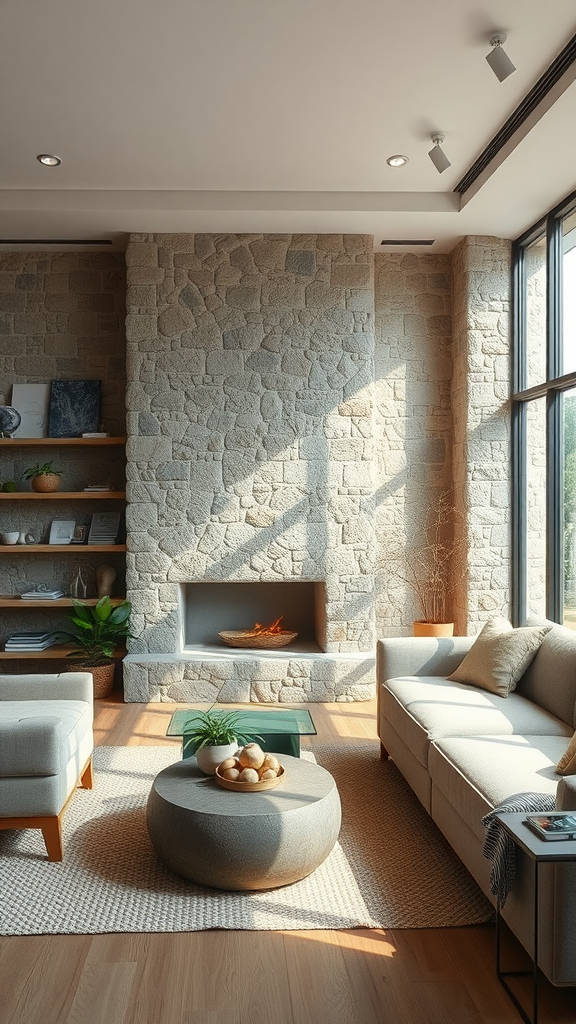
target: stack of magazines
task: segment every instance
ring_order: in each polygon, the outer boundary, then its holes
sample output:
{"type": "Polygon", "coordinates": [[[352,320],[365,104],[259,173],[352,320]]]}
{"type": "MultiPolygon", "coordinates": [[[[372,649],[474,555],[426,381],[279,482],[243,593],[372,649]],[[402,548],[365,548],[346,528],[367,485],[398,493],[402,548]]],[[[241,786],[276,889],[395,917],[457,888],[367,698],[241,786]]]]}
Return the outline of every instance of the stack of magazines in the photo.
{"type": "Polygon", "coordinates": [[[572,840],[576,839],[576,815],[573,813],[552,813],[543,815],[533,814],[527,816],[526,823],[541,839],[550,840],[572,840]]]}
{"type": "Polygon", "coordinates": [[[25,592],[20,596],[24,600],[56,600],[65,595],[63,589],[49,588],[44,589],[44,585],[41,585],[33,590],[25,592]]]}
{"type": "Polygon", "coordinates": [[[115,543],[120,525],[120,513],[93,513],[87,541],[88,545],[111,545],[115,543]]]}
{"type": "Polygon", "coordinates": [[[56,641],[51,633],[33,632],[24,632],[22,633],[15,633],[10,636],[6,642],[5,647],[5,651],[42,651],[58,642],[56,641]]]}

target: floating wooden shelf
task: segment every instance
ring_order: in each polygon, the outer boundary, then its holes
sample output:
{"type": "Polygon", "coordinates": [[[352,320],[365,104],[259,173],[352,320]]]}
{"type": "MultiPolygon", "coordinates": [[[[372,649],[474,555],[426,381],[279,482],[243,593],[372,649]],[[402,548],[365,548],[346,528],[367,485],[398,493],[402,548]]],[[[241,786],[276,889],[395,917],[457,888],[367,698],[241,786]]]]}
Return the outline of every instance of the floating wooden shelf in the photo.
{"type": "MultiPolygon", "coordinates": [[[[66,659],[69,665],[73,663],[66,657],[68,653],[75,649],[73,645],[66,645],[60,644],[48,648],[42,651],[10,651],[0,650],[0,660],[17,660],[24,659],[28,660],[35,659],[66,659]]],[[[126,652],[125,648],[117,648],[112,656],[115,659],[121,659],[125,656],[126,652]]]]}
{"type": "MultiPolygon", "coordinates": [[[[31,607],[33,608],[72,607],[72,599],[68,597],[64,597],[56,600],[24,600],[20,597],[6,597],[0,597],[0,608],[18,608],[31,607]]],[[[89,606],[95,606],[100,598],[82,598],[82,603],[89,606]]],[[[110,599],[112,605],[118,605],[126,599],[125,597],[116,597],[110,599]]]]}
{"type": "Polygon", "coordinates": [[[126,437],[109,437],[105,438],[16,438],[0,439],[0,446],[23,447],[41,447],[46,446],[50,447],[71,446],[109,446],[113,445],[117,446],[126,444],[126,437]]]}
{"type": "Polygon", "coordinates": [[[125,491],[82,491],[72,492],[36,492],[30,491],[0,492],[0,500],[67,500],[120,499],[124,500],[126,497],[125,491]]]}
{"type": "Polygon", "coordinates": [[[121,552],[127,550],[127,544],[103,545],[71,544],[64,545],[54,544],[23,544],[21,545],[0,545],[0,555],[9,553],[13,554],[36,553],[68,553],[78,555],[79,553],[96,552],[121,552]]]}

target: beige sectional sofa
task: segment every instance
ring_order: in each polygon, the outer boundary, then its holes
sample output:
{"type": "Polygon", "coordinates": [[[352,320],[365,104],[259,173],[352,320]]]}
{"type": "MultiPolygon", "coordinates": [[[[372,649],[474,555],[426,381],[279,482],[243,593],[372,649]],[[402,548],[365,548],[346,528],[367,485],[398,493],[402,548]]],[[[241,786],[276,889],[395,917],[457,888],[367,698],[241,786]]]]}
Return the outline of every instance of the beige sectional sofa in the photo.
{"type": "MultiPolygon", "coordinates": [[[[533,661],[507,698],[470,685],[449,680],[476,638],[455,637],[450,639],[400,638],[379,640],[377,653],[378,729],[381,743],[474,878],[492,901],[489,879],[491,864],[482,854],[485,832],[482,817],[514,795],[537,792],[552,795],[558,809],[576,810],[576,776],[560,778],[554,768],[566,750],[576,726],[576,633],[555,624],[543,639],[533,661]]],[[[554,985],[576,985],[576,864],[542,866],[540,870],[540,903],[539,965],[554,985]]],[[[521,850],[518,854],[514,886],[503,908],[503,917],[530,954],[533,946],[533,864],[521,850]]]]}

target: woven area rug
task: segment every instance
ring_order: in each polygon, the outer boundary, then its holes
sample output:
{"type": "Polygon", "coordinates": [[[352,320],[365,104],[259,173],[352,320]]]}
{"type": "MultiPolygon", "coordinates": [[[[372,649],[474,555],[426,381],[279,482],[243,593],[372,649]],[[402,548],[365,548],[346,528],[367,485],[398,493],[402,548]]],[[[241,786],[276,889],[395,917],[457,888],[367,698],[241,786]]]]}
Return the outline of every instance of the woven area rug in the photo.
{"type": "Polygon", "coordinates": [[[212,929],[273,930],[344,929],[358,927],[413,928],[453,926],[484,922],[491,918],[493,909],[442,837],[392,763],[380,763],[377,744],[365,742],[354,745],[315,747],[316,760],[335,776],[342,799],[344,821],[339,842],[325,863],[306,879],[281,889],[255,893],[229,893],[197,886],[174,875],[159,862],[149,842],[145,820],[146,801],[154,775],[181,756],[175,747],[102,747],[95,750],[95,789],[76,792],[64,817],[64,862],[48,863],[39,831],[0,832],[0,935],[130,932],[174,932],[212,929]]]}

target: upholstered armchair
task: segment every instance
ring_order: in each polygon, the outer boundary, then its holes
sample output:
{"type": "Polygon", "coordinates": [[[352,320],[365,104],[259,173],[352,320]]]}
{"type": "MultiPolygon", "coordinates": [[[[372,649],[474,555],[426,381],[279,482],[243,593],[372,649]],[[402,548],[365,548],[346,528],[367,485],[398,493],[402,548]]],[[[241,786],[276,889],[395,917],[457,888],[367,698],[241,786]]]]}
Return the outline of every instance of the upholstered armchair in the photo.
{"type": "Polygon", "coordinates": [[[41,829],[49,860],[62,861],[62,818],[67,805],[77,787],[92,788],[93,714],[93,693],[92,676],[85,672],[67,672],[58,674],[0,675],[0,830],[32,828],[41,829]]]}

